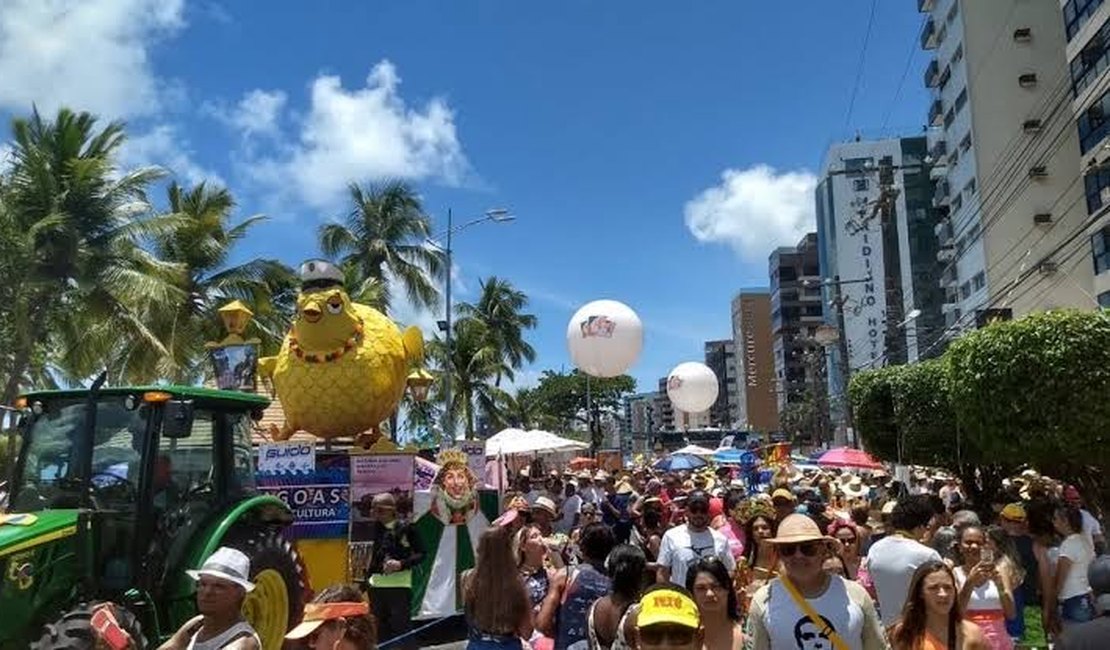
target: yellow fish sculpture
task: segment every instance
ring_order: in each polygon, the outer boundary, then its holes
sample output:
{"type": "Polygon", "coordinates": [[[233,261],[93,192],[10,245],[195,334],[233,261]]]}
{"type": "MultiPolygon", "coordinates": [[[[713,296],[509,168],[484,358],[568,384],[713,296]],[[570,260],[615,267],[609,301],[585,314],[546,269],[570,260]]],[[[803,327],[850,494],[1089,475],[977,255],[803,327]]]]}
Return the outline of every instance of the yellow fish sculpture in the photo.
{"type": "Polygon", "coordinates": [[[327,261],[311,260],[301,266],[302,287],[292,328],[285,337],[278,356],[259,359],[259,374],[270,379],[286,415],[284,426],[271,432],[275,440],[286,440],[299,430],[321,438],[360,437],[362,442],[371,443],[381,436],[380,425],[393,413],[404,394],[409,369],[423,362],[423,339],[419,328],[410,327],[402,333],[396,324],[374,308],[353,302],[341,285],[342,273],[327,261]]]}

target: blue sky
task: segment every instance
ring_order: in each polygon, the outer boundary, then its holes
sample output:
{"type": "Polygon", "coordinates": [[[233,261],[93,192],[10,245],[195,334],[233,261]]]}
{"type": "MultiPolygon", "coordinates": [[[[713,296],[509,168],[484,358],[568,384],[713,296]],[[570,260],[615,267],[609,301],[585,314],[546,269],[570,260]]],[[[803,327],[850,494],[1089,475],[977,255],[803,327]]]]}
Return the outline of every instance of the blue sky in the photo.
{"type": "MultiPolygon", "coordinates": [[[[188,0],[4,0],[0,9],[0,112],[5,119],[37,103],[44,111],[65,105],[128,121],[132,135],[125,163],[166,165],[186,184],[206,177],[230,185],[245,215],[262,212],[272,217],[238,253],[240,257],[277,256],[292,264],[317,254],[313,235],[319,224],[343,213],[342,188],[347,182],[406,177],[421,191],[428,212],[441,224],[449,207],[460,219],[505,206],[519,218],[512,224],[475,227],[455,240],[459,298],[473,297],[480,278],[496,273],[529,292],[541,326],[531,337],[540,358],[521,378],[528,383],[542,368],[570,366],[564,340],[566,322],[577,306],[596,298],[619,299],[636,309],[645,325],[645,350],[632,372],[646,391],[679,362],[701,359],[703,340],[730,337],[729,299],[741,287],[767,285],[767,256],[775,245],[791,244],[812,225],[812,176],[828,144],[851,136],[921,132],[927,103],[920,76],[928,58],[916,45],[922,19],[911,0],[877,2],[854,112],[846,119],[872,2],[658,2],[358,1],[315,3],[188,0]]],[[[428,327],[437,316],[401,306],[397,316],[428,327]]]]}

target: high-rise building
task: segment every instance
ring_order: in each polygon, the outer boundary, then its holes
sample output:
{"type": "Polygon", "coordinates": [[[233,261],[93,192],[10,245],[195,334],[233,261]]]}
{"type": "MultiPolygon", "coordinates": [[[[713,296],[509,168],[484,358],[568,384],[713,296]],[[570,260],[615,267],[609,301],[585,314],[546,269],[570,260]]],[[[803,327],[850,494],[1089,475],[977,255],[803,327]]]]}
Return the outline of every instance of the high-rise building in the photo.
{"type": "MultiPolygon", "coordinates": [[[[931,205],[935,184],[925,159],[928,140],[920,136],[872,141],[856,141],[833,145],[827,153],[815,194],[820,263],[826,324],[843,331],[847,345],[829,345],[829,394],[835,405],[844,394],[841,348],[848,350],[847,371],[918,360],[922,356],[936,356],[944,347],[931,345],[943,341],[944,321],[942,310],[945,295],[938,283],[943,264],[938,259],[938,241],[933,229],[945,212],[931,205]]],[[[808,286],[803,291],[820,291],[808,286]]]]}
{"type": "Polygon", "coordinates": [[[658,390],[654,398],[653,407],[653,412],[656,419],[658,430],[675,431],[675,410],[667,394],[667,389],[668,377],[659,378],[658,385],[658,390]]]}
{"type": "Polygon", "coordinates": [[[624,398],[624,415],[622,445],[629,453],[644,453],[651,447],[657,427],[654,422],[654,404],[658,393],[651,392],[629,395],[624,398]]]}
{"type": "Polygon", "coordinates": [[[737,368],[734,341],[730,339],[705,342],[704,350],[705,363],[717,376],[719,388],[717,400],[709,410],[709,420],[711,426],[722,428],[731,428],[733,424],[732,413],[732,401],[736,399],[737,387],[737,368]]]}
{"type": "MultiPolygon", "coordinates": [[[[1043,308],[1092,305],[1093,275],[1090,262],[1071,258],[1063,244],[1084,227],[1087,217],[1079,166],[1079,152],[1092,153],[1099,129],[1081,117],[1077,139],[1072,111],[1067,109],[1072,84],[1065,55],[1065,35],[1093,29],[1079,23],[1100,3],[1089,0],[1070,2],[1073,18],[1062,22],[1060,0],[997,0],[986,2],[947,0],[917,0],[917,7],[926,14],[919,44],[934,56],[925,69],[924,82],[933,92],[927,115],[933,175],[938,179],[934,202],[950,214],[936,226],[943,269],[940,282],[945,291],[945,321],[952,333],[974,326],[983,309],[1010,308],[1016,317],[1043,308]]],[[[1098,108],[1098,124],[1106,121],[1098,108]]]]}
{"type": "Polygon", "coordinates": [[[1110,134],[1110,23],[1110,3],[1088,0],[1062,0],[1067,57],[1072,92],[1070,96],[1078,132],[1085,200],[1084,205],[1088,219],[1086,231],[1060,253],[1085,258],[1087,252],[1076,252],[1087,247],[1088,236],[1094,279],[1094,294],[1100,307],[1110,307],[1110,191],[1110,156],[1107,139],[1110,134]]]}
{"type": "Polygon", "coordinates": [[[737,382],[732,418],[737,427],[766,434],[779,430],[779,423],[776,393],[775,364],[771,323],[771,297],[768,289],[743,289],[732,301],[731,310],[734,348],[736,352],[737,382]]]}
{"type": "Polygon", "coordinates": [[[780,414],[787,404],[803,401],[813,379],[809,376],[805,354],[819,326],[824,323],[824,313],[821,293],[817,233],[807,233],[796,247],[779,247],[769,256],[769,270],[771,290],[771,323],[778,409],[780,414]]]}

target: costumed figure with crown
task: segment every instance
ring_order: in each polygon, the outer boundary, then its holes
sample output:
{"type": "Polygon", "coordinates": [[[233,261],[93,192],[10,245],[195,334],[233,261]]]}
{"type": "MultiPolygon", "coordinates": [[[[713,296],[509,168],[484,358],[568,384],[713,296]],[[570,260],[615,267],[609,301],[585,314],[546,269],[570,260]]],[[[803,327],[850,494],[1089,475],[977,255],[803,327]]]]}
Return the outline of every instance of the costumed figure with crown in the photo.
{"type": "Polygon", "coordinates": [[[477,479],[469,467],[467,454],[456,449],[442,451],[436,458],[439,469],[429,490],[414,493],[414,515],[415,525],[427,551],[423,563],[414,571],[412,608],[413,618],[422,619],[451,615],[462,610],[462,601],[458,576],[475,565],[475,552],[480,536],[497,516],[499,504],[496,491],[480,493],[477,479]]]}

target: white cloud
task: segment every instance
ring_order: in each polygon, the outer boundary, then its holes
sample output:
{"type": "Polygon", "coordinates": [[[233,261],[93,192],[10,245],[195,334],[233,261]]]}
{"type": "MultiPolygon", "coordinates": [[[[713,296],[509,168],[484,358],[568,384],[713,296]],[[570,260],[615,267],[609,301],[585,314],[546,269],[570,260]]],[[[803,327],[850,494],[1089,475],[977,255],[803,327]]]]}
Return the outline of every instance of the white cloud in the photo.
{"type": "Polygon", "coordinates": [[[205,105],[203,109],[231,128],[241,133],[245,139],[255,135],[276,136],[280,131],[280,117],[287,100],[286,94],[281,91],[267,91],[256,89],[245,94],[232,109],[216,104],[205,105]]]}
{"type": "Polygon", "coordinates": [[[384,60],[373,67],[363,87],[347,91],[337,76],[321,75],[311,83],[310,104],[300,125],[300,132],[294,143],[273,157],[247,160],[249,176],[272,189],[289,193],[310,206],[321,208],[333,207],[343,198],[348,182],[397,178],[415,180],[436,179],[451,183],[460,182],[468,166],[456,133],[454,114],[442,98],[434,98],[421,108],[410,107],[399,94],[400,79],[393,64],[384,60]]]}
{"type": "Polygon", "coordinates": [[[193,161],[187,140],[183,138],[175,125],[161,124],[142,134],[129,137],[124,143],[120,152],[120,164],[125,168],[155,165],[165,168],[181,183],[191,185],[206,181],[212,184],[226,185],[223,179],[214,171],[204,168],[193,161]]]}
{"type": "Polygon", "coordinates": [[[27,112],[34,103],[47,116],[63,105],[113,118],[156,113],[161,107],[161,86],[150,66],[150,49],[158,38],[171,36],[183,27],[183,0],[5,0],[0,15],[0,106],[19,112],[27,112]]]}
{"type": "Polygon", "coordinates": [[[723,243],[732,246],[742,258],[750,261],[765,260],[775,247],[796,244],[804,234],[815,228],[814,192],[818,178],[806,170],[779,173],[768,165],[758,165],[744,170],[728,169],[722,173],[720,184],[707,189],[686,204],[684,211],[686,226],[699,241],[723,243]]]}

